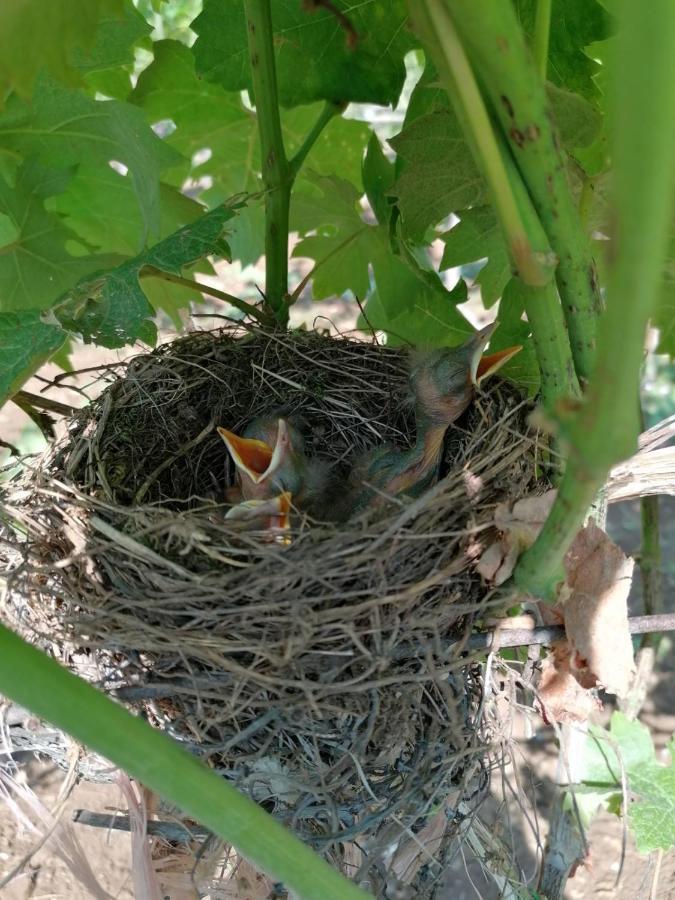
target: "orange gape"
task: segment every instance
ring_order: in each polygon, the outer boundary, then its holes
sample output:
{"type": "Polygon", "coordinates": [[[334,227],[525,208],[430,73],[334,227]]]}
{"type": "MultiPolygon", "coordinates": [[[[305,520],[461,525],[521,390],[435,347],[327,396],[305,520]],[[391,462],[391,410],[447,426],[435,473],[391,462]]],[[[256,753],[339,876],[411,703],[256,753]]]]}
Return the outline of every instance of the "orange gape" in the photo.
{"type": "Polygon", "coordinates": [[[267,471],[273,458],[273,450],[268,444],[261,440],[241,437],[219,426],[218,432],[226,443],[235,459],[235,463],[241,462],[245,468],[258,475],[264,475],[267,471]]]}

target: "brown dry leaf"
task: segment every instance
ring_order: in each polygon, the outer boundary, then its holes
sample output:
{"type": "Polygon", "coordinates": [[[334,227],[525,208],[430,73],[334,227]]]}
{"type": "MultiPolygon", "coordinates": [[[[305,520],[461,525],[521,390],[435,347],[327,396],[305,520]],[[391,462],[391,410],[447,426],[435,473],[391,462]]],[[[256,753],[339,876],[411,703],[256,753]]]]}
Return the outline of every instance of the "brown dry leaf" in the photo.
{"type": "Polygon", "coordinates": [[[600,703],[589,691],[581,686],[571,671],[571,650],[567,641],[558,641],[553,644],[551,649],[542,662],[536,704],[538,710],[546,722],[568,723],[586,721],[594,710],[600,708],[600,703]]]}
{"type": "Polygon", "coordinates": [[[499,504],[495,511],[494,522],[500,533],[499,539],[486,549],[477,565],[477,570],[485,580],[499,586],[511,576],[518,558],[523,551],[531,546],[538,535],[549,513],[556,495],[553,489],[541,495],[527,497],[517,501],[511,509],[507,504],[499,504]]]}
{"type": "Polygon", "coordinates": [[[596,525],[590,524],[579,532],[566,556],[566,581],[562,608],[568,640],[572,648],[571,669],[578,681],[584,686],[601,685],[610,693],[623,697],[627,694],[634,671],[633,648],[628,624],[627,601],[631,585],[634,562],[596,525]]]}

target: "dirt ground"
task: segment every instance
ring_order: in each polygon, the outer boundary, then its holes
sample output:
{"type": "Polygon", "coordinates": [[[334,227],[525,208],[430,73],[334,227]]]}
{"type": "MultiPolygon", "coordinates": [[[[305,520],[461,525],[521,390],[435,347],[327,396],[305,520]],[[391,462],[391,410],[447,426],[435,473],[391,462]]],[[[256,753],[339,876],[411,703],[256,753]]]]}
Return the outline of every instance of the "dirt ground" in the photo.
{"type": "MultiPolygon", "coordinates": [[[[588,864],[580,869],[568,885],[566,896],[570,900],[587,900],[594,897],[631,900],[675,898],[675,851],[663,856],[640,857],[618,818],[603,813],[595,819],[588,835],[590,854],[588,864]],[[621,864],[623,839],[626,838],[625,857],[621,864]]],[[[80,884],[54,849],[53,839],[29,858],[19,876],[0,891],[1,900],[84,900],[97,895],[80,884]]],[[[125,900],[134,896],[131,875],[131,842],[128,834],[76,825],[71,827],[106,896],[125,900]]],[[[667,638],[666,651],[659,663],[642,717],[654,735],[658,750],[662,749],[675,731],[675,654],[667,638]]],[[[533,738],[519,742],[525,761],[522,776],[534,781],[539,798],[540,833],[545,835],[547,805],[555,764],[555,751],[552,737],[542,725],[533,738]],[[527,761],[533,766],[528,774],[527,761]]],[[[36,845],[39,835],[20,826],[5,804],[0,815],[0,882],[36,845]]],[[[484,879],[479,866],[468,858],[458,858],[439,899],[466,900],[477,897],[486,900],[500,896],[495,887],[484,879]]],[[[80,783],[74,788],[63,810],[63,822],[70,822],[74,810],[82,808],[94,811],[127,810],[117,786],[80,783]]],[[[23,451],[39,451],[44,444],[27,418],[10,403],[0,410],[0,435],[3,440],[19,445],[23,451]]],[[[51,765],[34,761],[25,763],[22,773],[47,810],[53,809],[64,774],[51,765]]],[[[665,502],[662,511],[666,564],[663,575],[670,607],[675,608],[675,568],[670,564],[675,546],[675,502],[665,502]]],[[[628,552],[636,550],[638,513],[629,503],[612,510],[610,531],[628,552]]],[[[76,369],[122,359],[128,352],[110,353],[105,360],[101,351],[81,346],[74,361],[76,369]]],[[[534,841],[523,832],[516,842],[525,873],[531,872],[536,862],[534,841]]],[[[352,323],[345,323],[341,307],[322,304],[320,313],[345,331],[352,323]]],[[[64,403],[80,404],[83,400],[77,392],[61,388],[47,393],[64,403]]],[[[311,325],[318,309],[310,304],[298,309],[297,317],[311,325]]],[[[39,374],[51,379],[58,370],[49,365],[39,374]]],[[[26,388],[38,392],[45,386],[35,378],[26,388]]],[[[234,896],[229,892],[209,895],[214,898],[234,896]]],[[[255,271],[248,281],[257,280],[255,271]]],[[[171,339],[170,330],[162,338],[171,339]]]]}

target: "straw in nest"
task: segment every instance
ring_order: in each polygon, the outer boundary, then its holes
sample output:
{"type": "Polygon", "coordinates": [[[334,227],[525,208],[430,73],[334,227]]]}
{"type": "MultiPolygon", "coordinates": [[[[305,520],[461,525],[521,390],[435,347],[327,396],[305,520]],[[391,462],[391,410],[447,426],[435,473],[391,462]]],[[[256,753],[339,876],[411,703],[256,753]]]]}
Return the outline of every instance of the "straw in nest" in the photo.
{"type": "Polygon", "coordinates": [[[481,719],[480,668],[463,655],[461,641],[491,602],[470,564],[496,503],[522,496],[534,486],[535,437],[527,427],[528,404],[511,386],[495,378],[447,434],[441,482],[417,500],[392,502],[373,517],[364,516],[338,526],[305,518],[295,526],[291,545],[282,546],[236,531],[225,517],[224,492],[232,476],[216,425],[238,431],[253,416],[281,410],[305,431],[308,452],[326,460],[339,484],[354,457],[378,445],[408,446],[415,435],[412,408],[408,402],[406,353],[365,343],[307,333],[284,334],[196,333],[134,360],[70,425],[67,438],[6,488],[5,508],[26,536],[9,578],[8,613],[16,627],[189,747],[339,864],[347,841],[358,840],[370,870],[392,844],[391,824],[410,829],[455,790],[474,792],[484,786],[485,731],[481,719]]]}

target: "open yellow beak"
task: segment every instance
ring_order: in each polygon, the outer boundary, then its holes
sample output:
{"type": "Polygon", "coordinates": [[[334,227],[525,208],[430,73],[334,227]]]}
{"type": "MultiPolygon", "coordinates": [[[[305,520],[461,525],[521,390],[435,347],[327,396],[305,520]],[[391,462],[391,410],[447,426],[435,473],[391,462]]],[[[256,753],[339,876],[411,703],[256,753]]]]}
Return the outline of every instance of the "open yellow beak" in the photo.
{"type": "Polygon", "coordinates": [[[287,491],[275,497],[264,500],[248,500],[234,506],[226,513],[226,519],[240,523],[244,529],[267,531],[282,543],[290,543],[290,538],[286,533],[290,528],[290,516],[292,501],[292,493],[287,491]]]}
{"type": "Polygon", "coordinates": [[[230,453],[237,468],[248,476],[255,484],[259,484],[275,472],[280,466],[290,447],[290,437],[288,431],[288,425],[284,419],[278,419],[277,434],[274,448],[270,447],[266,442],[258,439],[243,438],[224,428],[218,427],[218,432],[223,439],[230,453]]]}
{"type": "Polygon", "coordinates": [[[516,345],[488,354],[483,352],[492,335],[498,326],[498,322],[494,322],[476,333],[474,337],[474,351],[472,357],[470,371],[470,381],[476,388],[485,379],[496,372],[522,349],[522,345],[516,345]]]}

